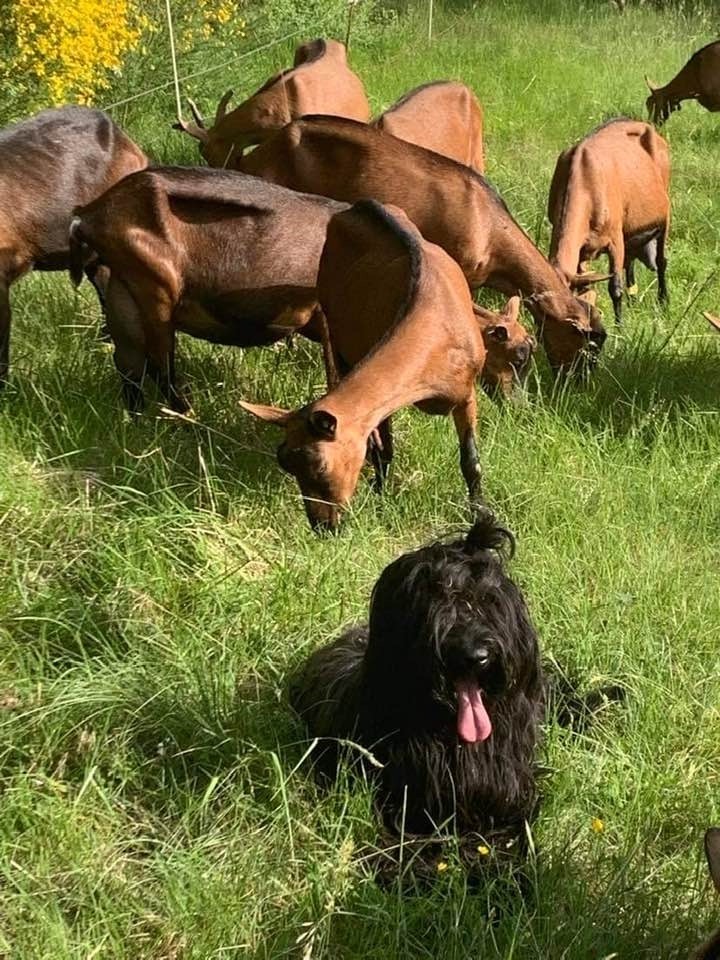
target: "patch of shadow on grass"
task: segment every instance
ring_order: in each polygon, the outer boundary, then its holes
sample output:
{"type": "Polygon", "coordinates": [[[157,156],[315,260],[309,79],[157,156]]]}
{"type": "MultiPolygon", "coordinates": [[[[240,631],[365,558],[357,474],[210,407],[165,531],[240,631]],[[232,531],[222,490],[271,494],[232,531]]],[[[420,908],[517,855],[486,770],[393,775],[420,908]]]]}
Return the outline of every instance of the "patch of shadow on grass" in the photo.
{"type": "Polygon", "coordinates": [[[677,427],[692,414],[705,411],[715,414],[720,412],[720,391],[717,386],[720,376],[720,351],[705,345],[688,354],[673,354],[670,347],[658,350],[644,342],[635,346],[631,344],[606,360],[587,382],[564,382],[551,387],[543,402],[557,412],[579,419],[600,431],[611,430],[616,437],[645,435],[650,441],[657,434],[659,422],[677,427]]]}

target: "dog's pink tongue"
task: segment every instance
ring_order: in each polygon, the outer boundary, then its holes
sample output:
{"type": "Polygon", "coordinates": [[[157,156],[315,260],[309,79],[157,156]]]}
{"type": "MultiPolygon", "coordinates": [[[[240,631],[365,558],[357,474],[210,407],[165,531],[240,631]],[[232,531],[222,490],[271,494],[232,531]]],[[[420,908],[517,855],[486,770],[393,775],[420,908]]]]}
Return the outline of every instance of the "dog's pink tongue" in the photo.
{"type": "Polygon", "coordinates": [[[457,728],[459,737],[465,742],[472,743],[486,740],[491,734],[492,726],[489,716],[482,700],[480,689],[476,684],[469,682],[458,682],[456,688],[458,700],[457,728]]]}

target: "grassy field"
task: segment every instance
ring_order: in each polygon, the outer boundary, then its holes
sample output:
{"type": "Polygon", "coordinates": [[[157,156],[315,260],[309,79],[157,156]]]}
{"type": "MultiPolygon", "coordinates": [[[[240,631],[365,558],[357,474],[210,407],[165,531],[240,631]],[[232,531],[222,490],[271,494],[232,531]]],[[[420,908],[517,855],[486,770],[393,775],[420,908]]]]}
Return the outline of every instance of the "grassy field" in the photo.
{"type": "MultiPolygon", "coordinates": [[[[415,897],[377,888],[360,855],[378,839],[369,792],[344,785],[320,795],[299,765],[307,744],[285,701],[285,677],[312,649],[365,612],[369,590],[382,567],[400,551],[467,522],[452,423],[407,411],[397,417],[397,462],[386,497],[378,499],[363,481],[340,537],[319,540],[310,534],[294,482],[274,464],[275,435],[240,412],[238,398],[296,404],[321,393],[320,356],[309,346],[246,352],[181,341],[181,363],[193,386],[198,425],[185,427],[159,417],[153,407],[139,424],[126,422],[110,357],[93,340],[99,312],[87,284],[75,296],[65,276],[33,276],[15,287],[14,375],[0,405],[0,956],[13,960],[275,958],[509,958],[563,960],[684,957],[718,916],[700,857],[702,831],[720,816],[720,458],[720,339],[705,326],[700,311],[719,308],[720,121],[691,104],[666,127],[674,164],[669,310],[656,305],[654,276],[639,268],[640,293],[619,331],[613,330],[592,384],[555,391],[542,358],[519,402],[500,408],[481,401],[479,435],[488,499],[519,538],[513,572],[527,592],[545,652],[567,665],[584,686],[610,678],[628,686],[628,704],[581,737],[548,728],[542,763],[550,769],[534,840],[540,850],[531,897],[497,887],[470,893],[452,862],[431,892],[415,897]]],[[[558,151],[612,114],[643,114],[645,72],[665,82],[695,49],[717,35],[718,17],[629,10],[621,17],[610,4],[489,0],[437,10],[433,44],[418,13],[363,35],[352,56],[377,111],[417,83],[453,76],[472,85],[486,107],[488,172],[522,225],[547,249],[546,194],[558,151]]],[[[115,110],[115,116],[158,161],[195,162],[195,145],[169,129],[174,104],[168,91],[115,110]]],[[[244,95],[292,56],[289,41],[188,86],[207,111],[227,86],[244,95]]],[[[188,71],[222,58],[211,46],[180,63],[188,71]]],[[[167,77],[136,70],[135,91],[167,77]]],[[[306,37],[323,28],[309,18],[306,37]]],[[[612,328],[606,291],[601,303],[612,328]]]]}

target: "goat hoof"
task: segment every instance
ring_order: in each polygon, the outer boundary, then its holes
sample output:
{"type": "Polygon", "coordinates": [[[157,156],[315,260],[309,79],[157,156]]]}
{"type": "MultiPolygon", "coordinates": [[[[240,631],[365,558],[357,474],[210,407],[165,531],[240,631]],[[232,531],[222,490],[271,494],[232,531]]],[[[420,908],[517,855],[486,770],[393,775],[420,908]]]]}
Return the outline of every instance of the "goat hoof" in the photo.
{"type": "Polygon", "coordinates": [[[628,296],[632,297],[637,295],[639,289],[637,284],[633,284],[627,288],[626,292],[627,292],[628,296]]]}

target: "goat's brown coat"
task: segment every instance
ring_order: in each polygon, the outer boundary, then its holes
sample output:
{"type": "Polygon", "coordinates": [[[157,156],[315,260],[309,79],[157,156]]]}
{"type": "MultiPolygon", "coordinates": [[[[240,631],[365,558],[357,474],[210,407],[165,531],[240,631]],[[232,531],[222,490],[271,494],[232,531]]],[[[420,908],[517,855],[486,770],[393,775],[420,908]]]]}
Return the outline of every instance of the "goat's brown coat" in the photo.
{"type": "Polygon", "coordinates": [[[658,127],[665,122],[673,111],[679,109],[682,101],[695,100],[703,107],[712,112],[720,111],[720,41],[714,41],[695,53],[674,78],[663,86],[655,86],[648,81],[650,94],[645,103],[650,118],[658,127]]]}
{"type": "MultiPolygon", "coordinates": [[[[9,365],[9,346],[11,319],[9,288],[14,281],[31,269],[50,270],[68,269],[68,233],[75,206],[87,203],[123,177],[146,166],[147,159],[140,149],[102,111],[81,107],[66,107],[44,111],[29,119],[0,130],[0,386],[6,381],[9,365]]],[[[102,296],[106,278],[97,276],[94,268],[87,271],[102,296]]]]}
{"type": "Polygon", "coordinates": [[[141,383],[146,370],[155,375],[169,402],[180,412],[188,407],[176,388],[174,372],[175,330],[218,343],[246,346],[269,344],[306,325],[316,309],[316,277],[328,219],[346,206],[325,198],[299,194],[233,172],[195,168],[153,168],[126,178],[93,203],[77,212],[71,239],[76,261],[87,246],[112,270],[108,293],[108,321],[115,348],[116,364],[125,381],[125,397],[132,410],[142,407],[141,383]]]}
{"type": "Polygon", "coordinates": [[[666,296],[665,277],[666,261],[665,246],[670,216],[669,184],[670,164],[668,145],[650,124],[623,119],[607,123],[561,154],[556,165],[550,188],[548,215],[553,227],[550,249],[550,260],[570,282],[584,263],[604,253],[608,254],[611,277],[610,292],[618,321],[621,315],[622,271],[626,269],[629,286],[634,285],[633,260],[638,259],[658,272],[658,286],[661,299],[666,296]]]}
{"type": "MultiPolygon", "coordinates": [[[[367,201],[334,216],[329,224],[318,275],[318,296],[326,317],[333,351],[341,370],[350,371],[323,397],[294,412],[243,402],[249,412],[285,428],[286,437],[277,454],[281,465],[297,478],[311,525],[334,528],[355,490],[371,436],[378,428],[384,444],[391,443],[388,419],[399,408],[413,404],[428,413],[453,415],[460,444],[462,469],[472,499],[478,494],[480,473],[474,438],[476,419],[475,381],[485,362],[485,346],[466,282],[457,264],[439,247],[426,241],[401,210],[367,201]]],[[[386,445],[384,451],[386,463],[392,451],[386,445]]]]}
{"type": "MultiPolygon", "coordinates": [[[[86,251],[90,251],[115,275],[108,291],[108,321],[115,348],[116,363],[125,383],[125,397],[132,410],[142,406],[141,382],[146,371],[154,373],[171,404],[182,411],[187,405],[177,390],[174,375],[175,330],[218,343],[248,346],[267,344],[296,332],[321,341],[328,356],[322,312],[317,309],[316,278],[329,217],[348,206],[316,195],[304,195],[233,172],[180,168],[155,168],[127,178],[89,206],[79,209],[71,230],[74,282],[80,282],[86,251]]],[[[482,380],[486,390],[507,393],[526,370],[535,344],[517,319],[517,305],[509,304],[501,314],[477,308],[479,325],[491,356],[482,380]]]]}
{"type": "Polygon", "coordinates": [[[480,103],[470,88],[461,83],[449,81],[438,81],[413,88],[372,122],[374,126],[400,139],[436,152],[484,173],[483,133],[483,111],[480,103]]]}
{"type": "Polygon", "coordinates": [[[352,202],[370,197],[402,208],[428,241],[438,244],[457,261],[472,289],[486,284],[510,296],[522,292],[537,323],[550,361],[556,369],[570,367],[589,349],[597,351],[605,337],[596,309],[576,299],[564,281],[511,216],[504,203],[480,174],[447,158],[355,121],[324,117],[308,117],[289,124],[242,160],[242,170],[288,187],[352,202]]]}
{"type": "Polygon", "coordinates": [[[197,116],[194,124],[179,123],[179,127],[200,141],[200,151],[210,166],[236,168],[245,148],[260,142],[295,118],[312,112],[351,118],[364,122],[370,119],[370,108],[362,82],[348,66],[345,45],[335,40],[316,39],[297,47],[293,67],[271,78],[249,98],[229,113],[225,112],[232,92],[225,94],[218,107],[214,124],[207,129],[201,125],[197,116]]]}

